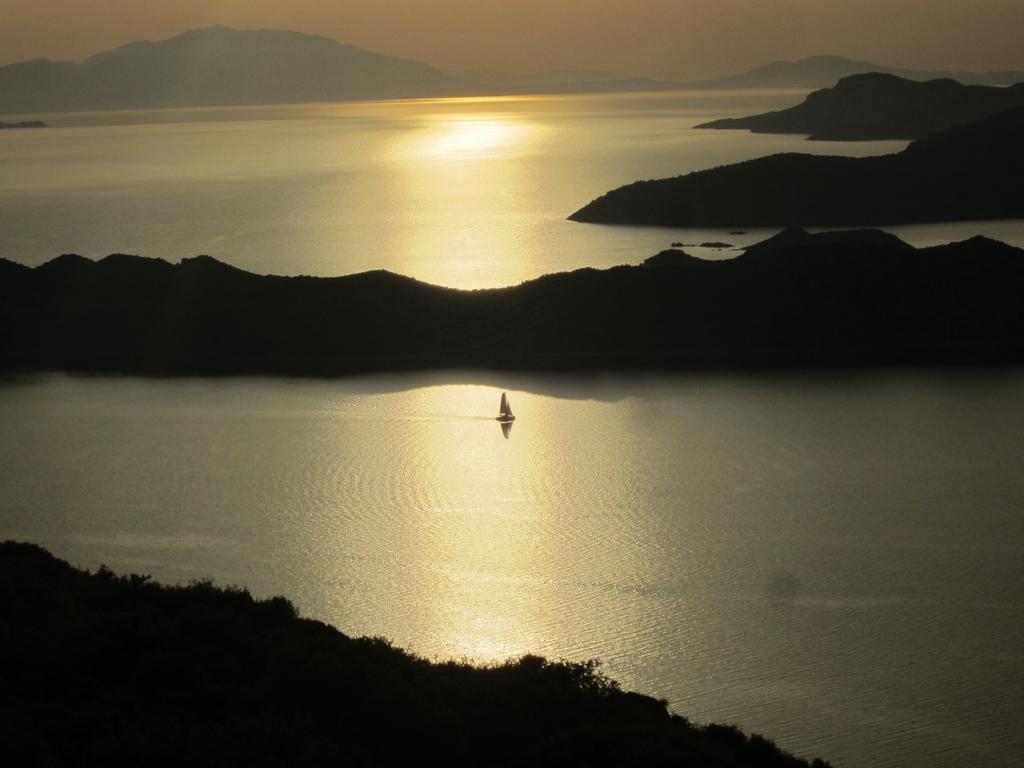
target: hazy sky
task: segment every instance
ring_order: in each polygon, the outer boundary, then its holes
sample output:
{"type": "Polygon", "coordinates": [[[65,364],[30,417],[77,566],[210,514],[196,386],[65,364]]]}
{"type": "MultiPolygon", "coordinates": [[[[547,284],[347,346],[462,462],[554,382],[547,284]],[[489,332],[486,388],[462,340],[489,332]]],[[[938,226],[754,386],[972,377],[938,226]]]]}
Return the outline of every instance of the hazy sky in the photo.
{"type": "Polygon", "coordinates": [[[656,77],[691,78],[729,74],[779,58],[791,59],[821,53],[834,53],[893,65],[937,69],[1024,69],[1024,0],[695,0],[321,0],[0,0],[0,64],[40,57],[75,60],[135,39],[164,39],[192,27],[221,23],[241,28],[281,28],[318,33],[373,50],[416,58],[448,70],[484,69],[514,71],[595,68],[656,77]]]}

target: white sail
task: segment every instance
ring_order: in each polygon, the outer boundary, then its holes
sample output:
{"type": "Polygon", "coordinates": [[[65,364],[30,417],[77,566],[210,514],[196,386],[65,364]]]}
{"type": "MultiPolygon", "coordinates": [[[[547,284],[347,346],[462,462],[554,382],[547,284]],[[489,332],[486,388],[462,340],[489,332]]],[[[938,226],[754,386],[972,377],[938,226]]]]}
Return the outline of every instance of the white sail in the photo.
{"type": "Polygon", "coordinates": [[[503,392],[501,398],[499,411],[501,417],[509,418],[514,416],[511,410],[506,393],[503,392]]]}

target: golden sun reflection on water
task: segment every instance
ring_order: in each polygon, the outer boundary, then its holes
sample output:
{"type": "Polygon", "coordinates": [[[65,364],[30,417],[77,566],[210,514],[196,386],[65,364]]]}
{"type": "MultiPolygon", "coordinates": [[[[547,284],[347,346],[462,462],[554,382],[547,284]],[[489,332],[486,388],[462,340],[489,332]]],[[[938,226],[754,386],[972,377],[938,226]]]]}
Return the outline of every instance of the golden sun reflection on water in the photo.
{"type": "MultiPolygon", "coordinates": [[[[387,616],[396,610],[413,613],[399,640],[433,656],[492,662],[523,653],[550,650],[553,643],[579,644],[571,615],[597,583],[607,581],[609,563],[627,574],[644,570],[636,546],[608,547],[607,528],[601,534],[572,509],[573,490],[579,482],[627,484],[631,462],[607,465],[590,429],[573,426],[573,408],[552,397],[509,390],[509,397],[517,416],[516,427],[507,439],[495,419],[500,391],[489,387],[450,385],[427,387],[403,394],[404,412],[388,415],[396,432],[380,434],[372,474],[391,497],[386,540],[357,536],[377,552],[362,562],[367,571],[357,581],[379,585],[381,568],[388,572],[388,592],[371,598],[379,604],[368,626],[394,626],[387,616]]],[[[622,605],[620,620],[629,625],[632,609],[622,605]]],[[[345,579],[344,574],[324,574],[328,583],[345,579]]],[[[351,541],[351,524],[336,532],[351,541]]],[[[395,399],[385,395],[376,400],[384,408],[395,399]]]]}
{"type": "Polygon", "coordinates": [[[499,149],[511,147],[521,142],[529,130],[527,126],[504,117],[497,119],[485,116],[446,118],[436,126],[429,129],[420,146],[420,153],[425,156],[461,157],[492,153],[499,149]]]}
{"type": "Polygon", "coordinates": [[[397,142],[392,151],[392,157],[401,161],[448,161],[482,160],[505,156],[516,156],[527,150],[542,132],[540,126],[525,119],[515,113],[485,112],[467,112],[441,113],[425,116],[420,126],[397,142]]]}
{"type": "MultiPolygon", "coordinates": [[[[526,651],[535,639],[529,631],[537,626],[542,605],[525,597],[523,582],[544,565],[536,561],[537,547],[523,532],[533,527],[529,518],[543,515],[543,509],[522,510],[523,480],[532,474],[538,457],[531,455],[529,433],[506,439],[495,421],[498,394],[484,387],[428,387],[415,393],[417,406],[424,412],[449,416],[424,424],[428,442],[444,444],[433,462],[423,462],[411,454],[404,459],[417,467],[412,479],[416,496],[428,502],[418,507],[411,544],[418,556],[438,570],[428,584],[409,584],[417,599],[429,614],[427,634],[444,640],[452,656],[491,661],[526,651]]],[[[520,412],[537,410],[520,396],[520,412]]]]}
{"type": "MultiPolygon", "coordinates": [[[[521,220],[517,217],[495,219],[495,211],[517,210],[524,204],[521,195],[535,197],[544,181],[534,165],[522,160],[525,156],[536,152],[549,137],[550,129],[514,111],[479,111],[479,105],[460,105],[458,110],[425,116],[415,127],[401,134],[387,149],[385,159],[394,172],[389,209],[406,211],[414,225],[388,232],[395,250],[416,255],[430,262],[431,282],[465,288],[493,286],[495,282],[494,264],[532,258],[533,250],[523,245],[521,220]]],[[[398,269],[413,272],[413,267],[398,269]]]]}

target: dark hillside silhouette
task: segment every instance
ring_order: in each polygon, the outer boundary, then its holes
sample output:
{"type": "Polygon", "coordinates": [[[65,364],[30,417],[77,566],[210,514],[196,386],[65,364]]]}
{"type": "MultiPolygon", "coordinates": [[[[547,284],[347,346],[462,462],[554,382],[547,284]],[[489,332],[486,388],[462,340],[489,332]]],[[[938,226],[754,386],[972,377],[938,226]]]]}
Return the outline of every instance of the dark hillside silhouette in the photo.
{"type": "Polygon", "coordinates": [[[1024,218],[1024,106],[915,141],[900,153],[877,157],[856,158],[799,154],[780,154],[667,179],[637,182],[611,191],[572,214],[569,219],[582,222],[642,225],[716,227],[751,226],[848,226],[991,219],[1024,218]]]}
{"type": "Polygon", "coordinates": [[[552,370],[843,365],[1024,362],[1024,315],[1019,308],[1024,285],[1024,251],[984,238],[919,250],[879,231],[822,233],[788,230],[730,260],[708,261],[668,250],[641,265],[553,274],[509,288],[473,291],[448,290],[382,271],[337,278],[256,276],[202,256],[174,265],[155,259],[113,255],[97,262],[68,254],[34,269],[0,261],[0,360],[6,370],[56,370],[166,374],[220,374],[253,373],[317,375],[396,369],[461,368],[552,370]]]}
{"type": "Polygon", "coordinates": [[[833,87],[813,92],[799,105],[786,109],[748,117],[720,119],[699,125],[695,128],[748,129],[756,133],[808,134],[810,139],[846,140],[916,139],[956,126],[982,119],[1024,104],[1024,81],[1007,88],[976,85],[966,86],[949,79],[917,82],[890,75],[874,73],[844,77],[833,87]]]}
{"type": "Polygon", "coordinates": [[[0,723],[8,765],[115,766],[323,766],[327,765],[576,766],[688,765],[697,768],[806,768],[808,763],[783,753],[771,741],[724,726],[697,726],[667,711],[666,702],[621,690],[591,663],[551,662],[532,655],[491,667],[427,662],[377,639],[353,639],[320,622],[298,618],[296,610],[283,596],[257,602],[245,590],[216,588],[206,581],[183,587],[163,587],[142,576],[118,576],[103,568],[92,574],[75,569],[35,545],[7,542],[0,545],[0,648],[3,652],[0,723]]]}

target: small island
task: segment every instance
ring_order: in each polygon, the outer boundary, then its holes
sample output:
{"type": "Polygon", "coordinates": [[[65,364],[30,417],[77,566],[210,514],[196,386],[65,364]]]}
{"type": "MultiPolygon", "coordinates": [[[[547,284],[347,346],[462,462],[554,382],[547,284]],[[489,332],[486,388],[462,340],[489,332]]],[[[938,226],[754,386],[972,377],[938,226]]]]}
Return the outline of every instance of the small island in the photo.
{"type": "Polygon", "coordinates": [[[48,127],[46,123],[38,120],[34,120],[30,121],[24,121],[13,123],[9,123],[0,121],[0,130],[7,129],[22,129],[41,128],[48,127]]]}
{"type": "Polygon", "coordinates": [[[896,154],[858,158],[791,153],[774,155],[666,179],[636,182],[606,193],[568,217],[578,222],[686,227],[856,226],[1015,218],[1024,218],[1024,199],[1019,182],[1024,176],[1024,106],[914,141],[905,150],[896,154]]]}
{"type": "Polygon", "coordinates": [[[485,667],[454,661],[436,663],[411,655],[378,638],[352,638],[318,621],[300,618],[294,606],[282,596],[258,601],[242,588],[219,588],[207,581],[181,586],[162,586],[141,575],[119,576],[104,568],[92,573],[73,568],[36,545],[8,541],[0,545],[0,590],[5,602],[0,624],[8,662],[0,691],[6,757],[11,765],[196,765],[315,766],[331,765],[568,766],[688,765],[700,768],[828,768],[820,758],[811,763],[784,753],[765,737],[745,735],[733,726],[694,724],[668,710],[666,701],[624,691],[592,662],[553,662],[529,655],[485,667]]]}
{"type": "Polygon", "coordinates": [[[1024,81],[1006,88],[980,85],[964,85],[949,78],[919,82],[888,74],[870,73],[843,77],[834,87],[814,91],[800,104],[790,108],[747,117],[720,119],[694,126],[701,129],[747,129],[755,133],[808,134],[809,139],[845,141],[860,140],[917,139],[950,128],[985,118],[1024,104],[1024,81]]]}

